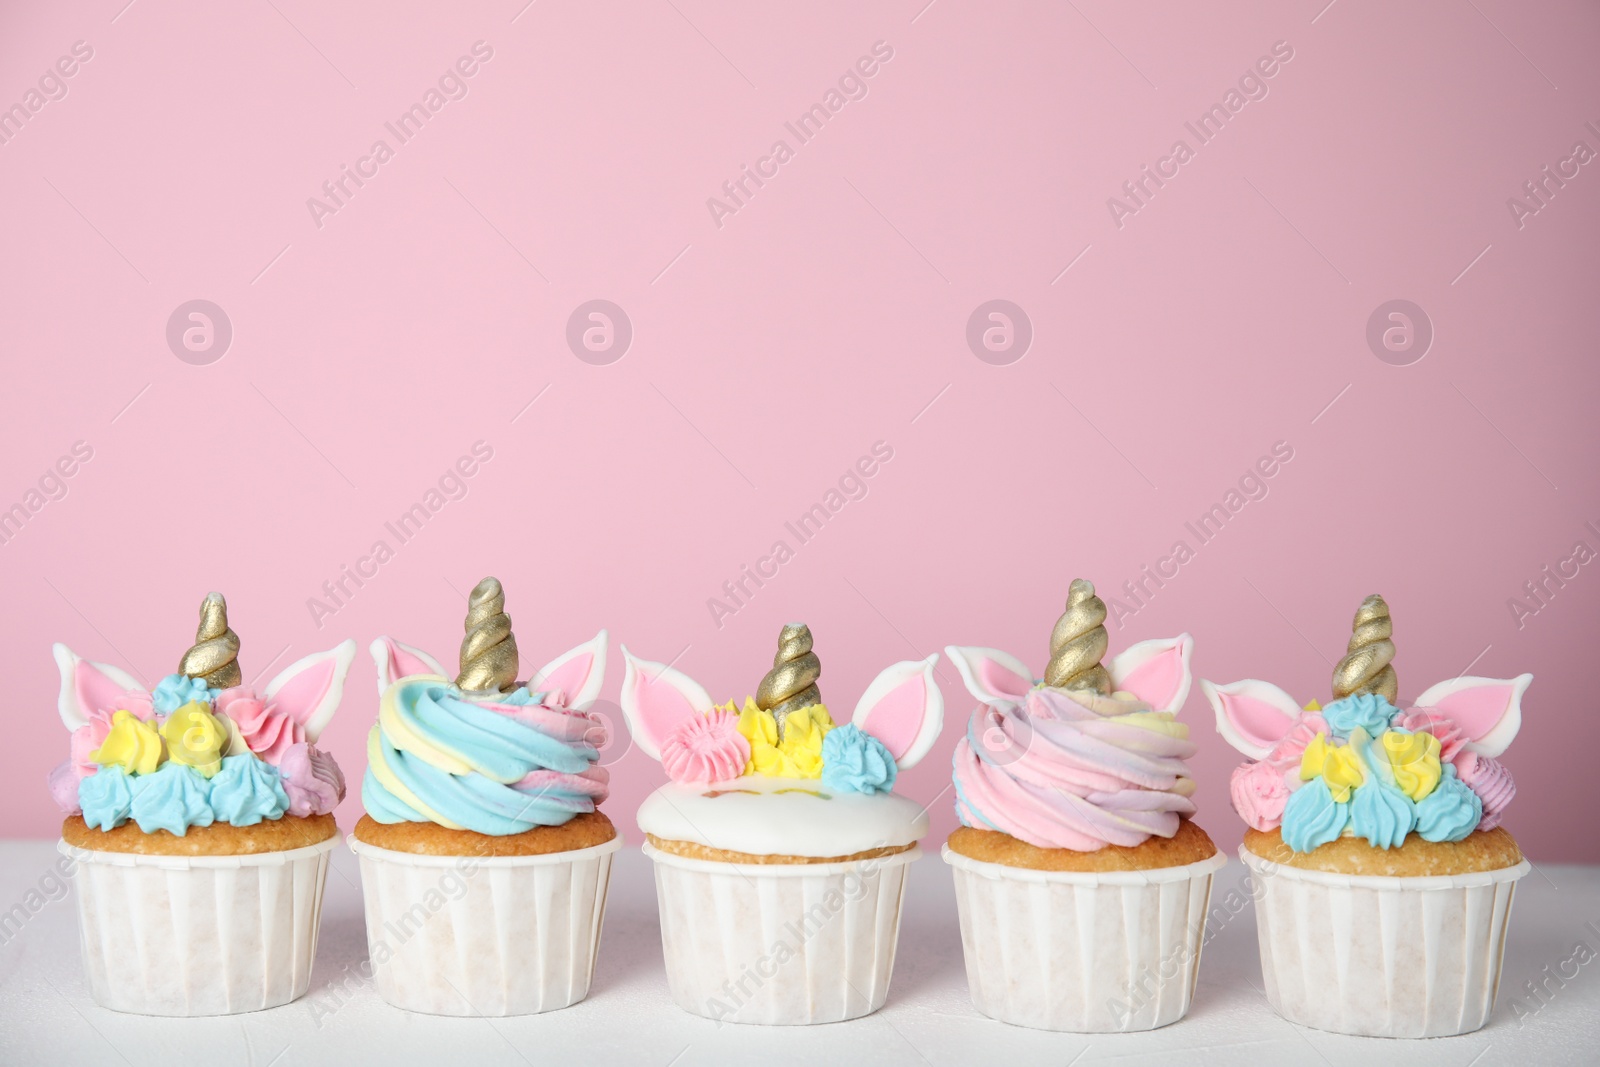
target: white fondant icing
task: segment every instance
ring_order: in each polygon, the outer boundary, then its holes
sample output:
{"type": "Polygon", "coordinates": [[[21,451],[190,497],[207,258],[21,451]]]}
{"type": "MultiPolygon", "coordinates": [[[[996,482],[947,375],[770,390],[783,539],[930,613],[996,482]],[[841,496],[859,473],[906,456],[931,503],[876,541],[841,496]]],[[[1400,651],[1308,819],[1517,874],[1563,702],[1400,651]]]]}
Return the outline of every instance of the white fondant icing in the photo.
{"type": "Polygon", "coordinates": [[[587,710],[597,699],[604,680],[607,662],[607,645],[608,631],[603,628],[594,639],[583,643],[553,659],[528,679],[527,686],[531,693],[545,689],[544,682],[573,661],[584,656],[593,656],[590,668],[575,692],[565,692],[565,705],[574,710],[587,710]]]}
{"type": "Polygon", "coordinates": [[[934,668],[939,656],[934,654],[921,661],[901,661],[885,669],[871,682],[856,705],[851,722],[866,733],[874,733],[871,724],[874,712],[889,694],[919,675],[925,688],[920,723],[908,748],[895,759],[898,769],[905,770],[914,766],[927,754],[937,739],[943,725],[944,699],[934,676],[934,668]]]}
{"type": "Polygon", "coordinates": [[[1184,633],[1172,639],[1153,639],[1135,643],[1114,656],[1105,665],[1115,689],[1122,689],[1124,680],[1140,667],[1177,647],[1180,656],[1181,676],[1177,688],[1171,699],[1153,710],[1178,714],[1190,693],[1192,681],[1191,665],[1194,641],[1190,634],[1184,633]]]}
{"type": "Polygon", "coordinates": [[[1524,673],[1512,679],[1495,679],[1473,676],[1464,676],[1438,683],[1428,688],[1415,702],[1416,707],[1431,708],[1450,703],[1448,698],[1461,692],[1487,687],[1509,687],[1510,691],[1507,706],[1490,730],[1467,743],[1469,748],[1491,758],[1500,756],[1515,738],[1521,727],[1521,699],[1533,679],[1532,673],[1524,673]]]}
{"type": "Polygon", "coordinates": [[[1220,685],[1201,679],[1201,690],[1214,711],[1218,731],[1230,745],[1248,757],[1259,760],[1266,757],[1282,736],[1288,733],[1301,714],[1301,708],[1289,694],[1272,683],[1254,679],[1247,679],[1220,685]],[[1227,712],[1226,697],[1233,695],[1250,698],[1282,714],[1283,719],[1281,732],[1266,745],[1255,739],[1253,730],[1249,735],[1235,724],[1227,712]]]}
{"type": "MultiPolygon", "coordinates": [[[[87,723],[87,713],[94,709],[84,709],[78,701],[76,683],[76,666],[84,660],[64,644],[57,642],[52,645],[52,652],[60,670],[61,684],[58,699],[58,714],[68,730],[74,730],[87,723]]],[[[89,665],[102,673],[113,682],[125,689],[142,691],[145,687],[130,674],[112,665],[90,661],[89,665]]]]}
{"type": "Polygon", "coordinates": [[[636,657],[623,645],[621,649],[624,658],[625,668],[619,702],[631,734],[639,749],[652,759],[660,761],[660,744],[674,724],[652,723],[648,703],[650,690],[658,686],[665,686],[677,691],[693,711],[704,713],[715,706],[705,688],[685,674],[668,666],[636,657]],[[658,736],[655,727],[664,727],[658,736]]]}
{"type": "Polygon", "coordinates": [[[422,649],[396,641],[386,637],[377,637],[368,648],[377,668],[377,684],[380,698],[389,685],[404,675],[396,671],[388,646],[392,643],[394,647],[419,660],[428,668],[428,673],[444,676],[446,672],[441,663],[434,657],[422,649]]]}
{"type": "Polygon", "coordinates": [[[776,778],[752,775],[704,786],[669,783],[649,795],[636,816],[641,830],[662,839],[692,842],[710,847],[759,855],[791,855],[811,857],[839,857],[882,847],[896,847],[914,843],[928,832],[929,822],[924,806],[897,794],[845,793],[823,787],[820,780],[776,778]]]}
{"type": "Polygon", "coordinates": [[[263,695],[269,702],[285,687],[306,671],[331,668],[328,683],[316,703],[307,708],[295,710],[294,717],[303,724],[307,741],[314,743],[339,706],[346,677],[358,649],[354,640],[347,639],[332,649],[303,657],[278,674],[266,687],[263,695]]]}
{"type": "Polygon", "coordinates": [[[982,703],[993,705],[1008,705],[1017,703],[1016,696],[996,691],[984,682],[980,670],[983,661],[987,660],[1016,675],[1030,686],[1034,683],[1032,672],[1019,658],[998,649],[975,646],[952,646],[945,647],[945,652],[956,667],[970,694],[982,703]]]}

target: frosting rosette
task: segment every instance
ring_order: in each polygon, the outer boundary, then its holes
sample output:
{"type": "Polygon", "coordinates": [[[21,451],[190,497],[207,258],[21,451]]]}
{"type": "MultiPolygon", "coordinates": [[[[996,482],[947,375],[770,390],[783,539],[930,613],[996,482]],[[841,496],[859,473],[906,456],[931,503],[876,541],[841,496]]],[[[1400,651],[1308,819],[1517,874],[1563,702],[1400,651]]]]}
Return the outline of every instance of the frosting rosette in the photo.
{"type": "Polygon", "coordinates": [[[981,705],[975,710],[953,756],[958,817],[965,826],[1001,831],[1037,847],[1095,851],[1108,845],[1135,846],[1153,836],[1172,837],[1182,817],[1195,813],[1194,785],[1184,761],[1196,753],[1185,724],[1137,699],[1037,686],[1018,703],[981,705]]]}
{"type": "Polygon", "coordinates": [[[1429,841],[1460,841],[1477,829],[1494,829],[1516,790],[1504,765],[1477,750],[1462,724],[1440,709],[1420,706],[1403,712],[1380,694],[1360,694],[1336,700],[1323,709],[1301,712],[1263,759],[1240,765],[1230,779],[1232,804],[1248,825],[1263,832],[1280,828],[1284,842],[1295,851],[1308,852],[1341,836],[1358,836],[1377,848],[1397,848],[1413,833],[1429,841]]]}
{"type": "Polygon", "coordinates": [[[500,837],[567,822],[578,814],[591,812],[608,794],[608,771],[597,763],[605,726],[599,716],[540,701],[549,697],[524,690],[487,699],[470,699],[441,676],[413,675],[391,683],[381,698],[379,717],[368,738],[368,767],[362,785],[362,800],[368,814],[379,823],[426,822],[500,837]]]}
{"type": "Polygon", "coordinates": [[[668,736],[661,746],[662,766],[673,781],[688,784],[706,784],[740,777],[751,757],[751,744],[739,730],[739,715],[730,705],[686,718],[668,736]]]}
{"type": "Polygon", "coordinates": [[[328,815],[344,797],[344,779],[333,759],[309,744],[336,706],[353,642],[327,653],[314,654],[289,667],[267,690],[279,696],[269,700],[242,686],[217,691],[202,680],[175,673],[160,680],[153,691],[125,688],[100,665],[89,664],[57,645],[64,676],[63,719],[71,729],[70,754],[48,777],[51,796],[66,814],[81,814],[89,827],[110,830],[132,820],[147,834],[162,830],[184,837],[189,827],[222,823],[244,827],[285,816],[328,815]],[[284,693],[281,682],[305,680],[284,693]]]}

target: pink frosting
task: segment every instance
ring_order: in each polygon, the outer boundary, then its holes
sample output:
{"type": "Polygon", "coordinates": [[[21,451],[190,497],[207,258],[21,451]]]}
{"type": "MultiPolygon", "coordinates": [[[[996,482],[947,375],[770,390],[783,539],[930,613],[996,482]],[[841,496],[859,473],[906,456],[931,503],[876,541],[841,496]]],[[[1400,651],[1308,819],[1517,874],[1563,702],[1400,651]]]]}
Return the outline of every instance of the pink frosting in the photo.
{"type": "Polygon", "coordinates": [[[661,763],[672,781],[685,784],[702,784],[739,778],[750,758],[750,743],[737,729],[739,715],[727,710],[715,710],[705,714],[692,714],[677,725],[661,745],[661,763]]]}
{"type": "Polygon", "coordinates": [[[111,711],[94,711],[87,714],[87,722],[73,731],[70,740],[70,760],[79,781],[97,772],[99,766],[90,756],[102,746],[111,728],[111,711]]]}
{"type": "Polygon", "coordinates": [[[1440,741],[1441,748],[1440,757],[1442,762],[1456,762],[1469,738],[1455,722],[1443,713],[1431,708],[1413,708],[1402,715],[1397,721],[1397,725],[1413,732],[1428,732],[1440,741]]]}
{"type": "Polygon", "coordinates": [[[1505,810],[1515,796],[1515,785],[1507,768],[1496,760],[1465,749],[1455,762],[1458,778],[1478,795],[1484,807],[1478,830],[1490,830],[1499,825],[1505,810]]]}
{"type": "Polygon", "coordinates": [[[1230,793],[1234,808],[1249,826],[1260,831],[1268,831],[1280,827],[1285,807],[1291,791],[1290,776],[1298,780],[1295,762],[1264,760],[1244,764],[1235,768],[1230,778],[1230,793]]]}
{"type": "Polygon", "coordinates": [[[331,813],[344,797],[346,789],[343,775],[333,758],[308,743],[300,742],[288,747],[277,764],[285,791],[290,801],[289,813],[301,817],[331,813]]]}
{"type": "Polygon", "coordinates": [[[1093,851],[1108,845],[1135,846],[1152,836],[1172,837],[1182,816],[1194,814],[1195,804],[1179,790],[1189,777],[1184,761],[1197,751],[1191,741],[1118,720],[1131,713],[1151,711],[1146,703],[1045,687],[1030,691],[1020,705],[981,706],[973,712],[966,735],[956,744],[954,776],[958,814],[965,825],[997,829],[1039,847],[1093,851]]]}
{"type": "Polygon", "coordinates": [[[274,703],[265,703],[246,687],[241,686],[222,691],[214,701],[214,710],[226,716],[238,726],[241,735],[251,751],[270,764],[279,765],[290,748],[306,741],[304,727],[274,703]]]}
{"type": "Polygon", "coordinates": [[[48,778],[48,785],[52,798],[65,814],[74,814],[81,811],[78,795],[78,787],[81,779],[72,760],[68,759],[52,770],[48,778]]]}

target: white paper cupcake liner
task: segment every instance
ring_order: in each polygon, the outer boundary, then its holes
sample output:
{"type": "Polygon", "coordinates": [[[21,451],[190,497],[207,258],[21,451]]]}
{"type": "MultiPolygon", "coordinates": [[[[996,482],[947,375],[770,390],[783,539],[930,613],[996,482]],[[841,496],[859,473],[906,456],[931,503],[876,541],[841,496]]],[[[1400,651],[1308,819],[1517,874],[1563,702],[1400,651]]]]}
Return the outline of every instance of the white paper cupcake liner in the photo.
{"type": "Polygon", "coordinates": [[[1339,875],[1273,864],[1241,847],[1239,854],[1254,876],[1261,961],[1266,994],[1273,1007],[1288,1021],[1319,1029],[1354,1035],[1413,1038],[1458,1035],[1480,1029],[1489,1018],[1499,983],[1505,938],[1516,881],[1532,869],[1527,862],[1495,871],[1436,877],[1387,877],[1339,875]]]}
{"type": "Polygon", "coordinates": [[[291,1002],[307,992],[317,940],[322,899],[329,858],[337,837],[308,847],[254,855],[190,857],[120,853],[81,849],[61,840],[57,849],[73,860],[83,956],[91,996],[105,1008],[139,1014],[188,1017],[250,1012],[291,1002]]]}
{"type": "Polygon", "coordinates": [[[350,837],[346,841],[360,859],[370,958],[377,990],[388,1003],[410,1011],[447,1016],[499,1017],[539,1013],[567,1007],[585,998],[591,983],[614,853],[624,845],[621,835],[594,847],[544,855],[495,857],[417,855],[379,848],[350,837]]]}
{"type": "Polygon", "coordinates": [[[740,864],[688,859],[644,845],[644,851],[654,862],[666,968],[673,998],[684,1010],[719,1021],[787,1025],[839,1022],[876,1012],[886,999],[894,962],[907,871],[921,851],[917,848],[879,858],[812,864],[740,864]]]}
{"type": "Polygon", "coordinates": [[[1182,1019],[1193,998],[1213,874],[1228,862],[1224,854],[1179,867],[1113,872],[1056,872],[1018,868],[971,859],[944,847],[942,857],[953,868],[968,981],[974,1007],[998,1021],[1044,1030],[1099,1033],[1149,1030],[1182,1019]]]}

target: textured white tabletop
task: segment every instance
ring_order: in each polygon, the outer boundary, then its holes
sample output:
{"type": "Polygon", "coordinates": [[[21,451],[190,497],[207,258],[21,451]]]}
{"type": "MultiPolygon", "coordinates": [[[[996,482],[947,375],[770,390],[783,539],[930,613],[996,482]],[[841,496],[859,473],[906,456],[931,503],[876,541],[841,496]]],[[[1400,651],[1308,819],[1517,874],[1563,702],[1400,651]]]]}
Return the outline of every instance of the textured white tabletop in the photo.
{"type": "MultiPolygon", "coordinates": [[[[1036,1032],[996,1023],[978,1014],[968,1002],[951,875],[935,854],[913,866],[893,986],[885,1009],[864,1019],[827,1026],[775,1029],[716,1024],[687,1014],[673,1005],[665,983],[650,866],[635,846],[618,855],[594,985],[585,1003],[546,1015],[493,1021],[445,1019],[404,1013],[385,1005],[355,969],[367,955],[355,858],[341,847],[329,878],[318,957],[309,995],[292,1005],[243,1016],[172,1021],[122,1015],[99,1009],[88,997],[79,957],[74,901],[40,880],[56,856],[53,842],[0,842],[0,950],[0,1064],[23,1064],[386,1064],[544,1065],[549,1064],[848,1064],[1091,1064],[1246,1063],[1477,1067],[1600,1062],[1600,868],[1540,866],[1519,884],[1498,1004],[1489,1027],[1464,1037],[1419,1041],[1350,1038],[1297,1028],[1277,1018],[1261,994],[1253,915],[1248,906],[1216,932],[1203,957],[1199,992],[1187,1019],[1145,1034],[1084,1036],[1036,1032]]],[[[1239,882],[1244,870],[1236,859],[1220,873],[1214,903],[1239,882]]]]}

